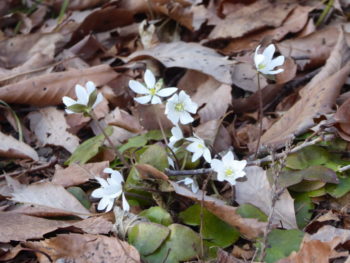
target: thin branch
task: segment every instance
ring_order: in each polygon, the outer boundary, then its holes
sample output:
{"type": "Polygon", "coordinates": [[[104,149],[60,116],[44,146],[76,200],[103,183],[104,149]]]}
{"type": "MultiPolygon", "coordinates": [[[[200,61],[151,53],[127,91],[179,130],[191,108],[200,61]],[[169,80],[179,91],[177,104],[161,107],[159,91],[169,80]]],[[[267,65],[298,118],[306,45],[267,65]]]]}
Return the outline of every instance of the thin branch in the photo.
{"type": "Polygon", "coordinates": [[[165,171],[166,175],[171,176],[175,176],[192,175],[200,175],[207,174],[212,172],[214,171],[210,168],[200,168],[202,169],[186,170],[175,170],[165,169],[165,171]]]}
{"type": "Polygon", "coordinates": [[[54,157],[47,163],[46,163],[33,167],[28,168],[23,170],[17,171],[11,173],[7,173],[0,175],[0,179],[6,178],[5,177],[6,175],[11,177],[27,173],[35,172],[46,169],[56,164],[58,160],[56,159],[58,158],[54,157]]]}

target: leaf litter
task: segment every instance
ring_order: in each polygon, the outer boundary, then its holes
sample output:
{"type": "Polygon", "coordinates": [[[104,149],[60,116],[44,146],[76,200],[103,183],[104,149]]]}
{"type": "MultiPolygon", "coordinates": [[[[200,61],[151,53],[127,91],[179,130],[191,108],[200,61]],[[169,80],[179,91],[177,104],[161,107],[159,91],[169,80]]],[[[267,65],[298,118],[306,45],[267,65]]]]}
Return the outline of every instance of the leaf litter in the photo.
{"type": "MultiPolygon", "coordinates": [[[[0,106],[3,110],[0,114],[0,262],[119,262],[269,262],[350,262],[348,197],[350,192],[348,144],[350,140],[349,94],[349,4],[345,1],[220,1],[183,0],[167,1],[152,0],[114,1],[59,0],[55,1],[4,1],[0,6],[0,106]],[[134,100],[136,94],[129,88],[129,80],[135,80],[147,86],[152,97],[152,86],[144,75],[146,68],[155,74],[155,94],[160,94],[159,88],[175,87],[189,95],[198,108],[190,125],[179,124],[180,136],[168,118],[171,95],[162,97],[164,104],[144,105],[134,100]],[[222,159],[229,151],[237,162],[247,161],[243,176],[231,184],[228,180],[219,181],[211,163],[201,157],[194,161],[191,154],[201,151],[191,149],[189,137],[202,139],[198,147],[208,148],[212,159],[222,159]],[[271,44],[276,47],[276,56],[283,55],[285,60],[282,74],[263,76],[254,65],[255,49],[262,50],[271,44]],[[75,88],[77,84],[84,86],[90,80],[97,86],[95,97],[100,92],[105,99],[95,107],[88,101],[84,102],[75,88]],[[72,114],[64,111],[63,96],[79,100],[84,113],[72,114]],[[108,186],[115,187],[112,193],[100,199],[92,198],[91,193],[101,188],[107,194],[108,186]],[[100,211],[96,208],[102,201],[114,206],[114,213],[100,211]],[[200,189],[195,194],[190,185],[182,182],[197,183],[200,189]],[[116,179],[109,168],[120,172],[124,180],[116,179]],[[115,201],[115,191],[121,189],[123,197],[115,201]],[[122,210],[127,202],[129,209],[122,210]]],[[[233,173],[225,166],[225,175],[233,173]]]]}

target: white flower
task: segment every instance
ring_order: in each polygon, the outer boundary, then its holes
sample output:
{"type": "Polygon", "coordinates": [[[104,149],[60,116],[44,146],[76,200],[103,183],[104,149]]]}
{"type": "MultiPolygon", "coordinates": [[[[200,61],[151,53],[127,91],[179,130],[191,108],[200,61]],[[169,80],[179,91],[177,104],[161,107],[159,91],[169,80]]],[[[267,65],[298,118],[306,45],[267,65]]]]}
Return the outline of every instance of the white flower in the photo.
{"type": "Polygon", "coordinates": [[[228,152],[225,156],[222,157],[222,160],[214,159],[211,162],[211,168],[217,173],[217,177],[218,181],[222,181],[226,180],[227,181],[233,185],[235,184],[237,178],[243,177],[246,173],[243,171],[247,163],[245,160],[241,161],[234,160],[234,157],[232,152],[228,152]]]}
{"type": "Polygon", "coordinates": [[[191,185],[191,189],[193,193],[197,193],[199,189],[199,187],[197,181],[192,179],[193,178],[186,177],[188,178],[182,179],[184,180],[180,180],[176,183],[184,183],[186,185],[191,185]]]}
{"type": "Polygon", "coordinates": [[[281,73],[285,70],[281,69],[274,70],[274,68],[283,65],[285,59],[284,56],[280,56],[274,59],[273,60],[273,56],[275,52],[275,46],[271,43],[263,52],[262,54],[258,54],[258,51],[260,47],[260,45],[256,48],[254,58],[254,60],[257,71],[263,73],[261,74],[270,75],[281,73]]]}
{"type": "Polygon", "coordinates": [[[156,84],[156,80],[155,77],[151,71],[147,69],[144,75],[144,79],[146,86],[145,86],[139,82],[134,80],[130,80],[129,83],[129,87],[136,93],[140,94],[145,95],[140,97],[134,98],[134,100],[141,104],[146,104],[150,102],[152,103],[150,104],[158,104],[162,103],[162,101],[160,97],[167,97],[171,95],[177,91],[177,88],[173,87],[169,88],[162,88],[163,84],[163,80],[159,80],[156,84]]]}
{"type": "Polygon", "coordinates": [[[184,138],[183,135],[181,128],[177,125],[175,126],[171,129],[172,136],[170,137],[168,147],[172,149],[173,150],[175,150],[174,145],[180,140],[184,138]]]}
{"type": "Polygon", "coordinates": [[[103,96],[101,93],[97,93],[96,87],[94,83],[92,81],[88,81],[85,85],[85,87],[82,86],[78,84],[75,87],[75,91],[77,99],[78,100],[75,100],[69,97],[65,96],[62,99],[67,108],[66,111],[68,114],[77,113],[81,113],[89,111],[93,108],[103,100],[103,96]]]}
{"type": "Polygon", "coordinates": [[[106,180],[97,176],[96,179],[100,184],[102,186],[92,192],[91,196],[95,198],[101,198],[98,205],[98,210],[105,210],[107,212],[112,210],[114,204],[114,200],[119,198],[122,194],[122,202],[123,210],[129,211],[130,207],[127,201],[123,192],[122,185],[124,181],[123,177],[119,172],[114,170],[110,168],[105,168],[102,172],[111,174],[111,177],[106,180]]]}
{"type": "Polygon", "coordinates": [[[194,162],[202,156],[203,156],[206,161],[206,162],[210,163],[211,161],[211,155],[210,151],[205,145],[205,141],[194,134],[195,137],[191,137],[186,139],[187,140],[193,142],[187,146],[186,150],[187,150],[193,153],[192,160],[192,162],[194,162]]]}
{"type": "Polygon", "coordinates": [[[179,121],[183,124],[187,124],[193,122],[194,119],[191,117],[190,113],[196,113],[198,107],[196,103],[192,102],[192,101],[189,96],[184,91],[180,91],[180,93],[178,94],[174,94],[171,98],[167,100],[165,113],[170,121],[174,124],[176,125],[179,121]]]}

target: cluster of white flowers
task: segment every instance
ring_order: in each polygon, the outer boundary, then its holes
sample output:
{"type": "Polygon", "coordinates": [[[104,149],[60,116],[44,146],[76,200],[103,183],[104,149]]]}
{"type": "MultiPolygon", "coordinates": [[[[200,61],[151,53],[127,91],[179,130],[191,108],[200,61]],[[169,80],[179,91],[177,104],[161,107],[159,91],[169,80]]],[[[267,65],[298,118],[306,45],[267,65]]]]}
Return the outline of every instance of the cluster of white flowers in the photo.
{"type": "MultiPolygon", "coordinates": [[[[194,133],[193,137],[184,138],[183,133],[179,125],[183,123],[183,125],[192,123],[195,119],[190,115],[196,113],[198,108],[197,104],[191,100],[190,96],[186,92],[181,90],[177,95],[177,88],[172,87],[170,88],[162,88],[163,81],[159,80],[157,83],[153,74],[150,70],[146,70],[144,77],[145,84],[132,80],[129,81],[129,86],[135,93],[147,96],[137,97],[133,99],[136,101],[143,104],[152,103],[150,104],[162,103],[162,100],[158,97],[167,97],[171,95],[173,96],[166,100],[165,113],[170,121],[175,125],[171,130],[172,135],[169,140],[168,147],[174,152],[178,151],[174,144],[183,139],[190,142],[186,148],[186,150],[192,153],[192,163],[203,157],[206,162],[210,164],[212,168],[217,174],[217,178],[220,182],[225,180],[233,184],[235,184],[236,179],[245,175],[244,169],[246,165],[246,161],[240,161],[234,160],[232,152],[227,153],[222,159],[222,161],[212,158],[210,150],[206,145],[204,140],[194,133]]],[[[178,181],[178,183],[183,183],[191,187],[191,189],[195,194],[199,189],[198,184],[195,179],[187,177],[182,180],[178,181]]],[[[168,158],[170,166],[174,166],[174,162],[169,156],[168,158]]]]}
{"type": "MultiPolygon", "coordinates": [[[[162,98],[173,96],[167,99],[165,113],[170,121],[175,125],[171,130],[172,135],[169,142],[168,146],[172,151],[176,151],[175,144],[183,138],[191,143],[185,149],[192,153],[192,163],[203,157],[206,162],[210,164],[212,170],[216,172],[218,181],[227,181],[234,186],[237,179],[245,175],[244,169],[247,163],[245,160],[241,161],[235,160],[232,151],[225,154],[221,160],[212,158],[210,150],[205,144],[204,140],[195,134],[194,137],[184,138],[183,133],[179,125],[192,123],[194,119],[191,115],[197,112],[198,106],[185,91],[181,91],[177,94],[177,87],[163,88],[163,80],[161,79],[156,82],[156,78],[150,70],[146,70],[144,77],[145,85],[135,80],[130,80],[129,85],[130,89],[141,96],[134,98],[135,101],[142,104],[158,104],[162,103],[162,98]]],[[[98,205],[98,210],[110,211],[113,207],[115,200],[122,196],[122,206],[125,211],[129,211],[130,207],[125,197],[123,186],[124,179],[120,173],[110,168],[107,168],[103,171],[112,175],[106,180],[100,177],[95,177],[101,186],[92,192],[92,197],[101,199],[98,205]]],[[[76,100],[65,96],[63,98],[63,102],[66,106],[66,111],[68,114],[79,113],[90,115],[92,110],[103,100],[102,94],[97,92],[94,82],[88,81],[84,87],[80,85],[75,85],[76,100]]],[[[275,70],[276,67],[281,66],[284,62],[284,57],[280,56],[274,59],[275,48],[272,43],[264,50],[262,54],[258,53],[260,46],[256,47],[254,59],[256,70],[263,75],[273,75],[284,71],[282,69],[275,70]]],[[[192,191],[195,193],[199,190],[198,184],[195,179],[188,177],[177,182],[190,186],[192,191]]],[[[173,160],[169,157],[169,164],[173,165],[173,160]]]]}

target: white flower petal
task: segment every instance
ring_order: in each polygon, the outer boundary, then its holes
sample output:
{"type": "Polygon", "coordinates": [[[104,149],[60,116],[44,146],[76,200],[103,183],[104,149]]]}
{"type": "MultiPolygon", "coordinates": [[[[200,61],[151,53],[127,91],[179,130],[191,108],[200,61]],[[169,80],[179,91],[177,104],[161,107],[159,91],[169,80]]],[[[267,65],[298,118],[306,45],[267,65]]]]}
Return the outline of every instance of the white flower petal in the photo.
{"type": "Polygon", "coordinates": [[[273,75],[278,74],[284,71],[284,69],[279,69],[275,70],[270,70],[266,72],[268,73],[263,73],[263,72],[261,73],[268,75],[273,75]]]}
{"type": "Polygon", "coordinates": [[[193,182],[191,186],[191,189],[193,193],[197,193],[199,189],[199,188],[198,184],[196,180],[193,180],[193,182]]]}
{"type": "Polygon", "coordinates": [[[258,45],[255,51],[254,57],[254,61],[257,68],[258,68],[258,66],[262,61],[263,60],[259,61],[258,59],[259,55],[260,57],[262,56],[263,58],[263,55],[259,54],[258,51],[260,49],[261,45],[258,45]]]}
{"type": "Polygon", "coordinates": [[[104,97],[102,97],[104,96],[100,93],[99,92],[96,98],[96,100],[93,105],[92,108],[95,108],[98,104],[102,102],[104,97]]]}
{"type": "Polygon", "coordinates": [[[270,63],[272,59],[275,52],[275,46],[272,44],[271,44],[263,51],[263,55],[265,58],[266,62],[270,63]]]}
{"type": "Polygon", "coordinates": [[[175,163],[174,163],[173,159],[168,156],[167,158],[169,166],[173,167],[174,168],[175,167],[175,163]]]}
{"type": "Polygon", "coordinates": [[[141,104],[146,104],[150,102],[152,98],[152,96],[150,95],[145,95],[147,96],[138,97],[134,98],[134,100],[141,104]]]}
{"type": "Polygon", "coordinates": [[[97,188],[99,189],[95,189],[91,194],[92,197],[95,198],[103,198],[101,197],[105,196],[105,190],[104,192],[103,188],[97,188]]]}
{"type": "Polygon", "coordinates": [[[162,101],[158,96],[154,95],[151,101],[151,104],[161,104],[162,102],[162,101]]]}
{"type": "Polygon", "coordinates": [[[89,97],[88,98],[87,90],[82,86],[78,84],[75,86],[75,90],[77,98],[77,103],[80,104],[87,105],[89,97]]]}
{"type": "Polygon", "coordinates": [[[198,149],[198,143],[196,142],[194,142],[190,144],[186,147],[186,150],[193,153],[197,151],[198,151],[199,147],[198,149]]]}
{"type": "Polygon", "coordinates": [[[66,107],[72,106],[73,105],[78,103],[73,99],[69,97],[65,96],[62,98],[63,103],[67,106],[66,107]]]}
{"type": "Polygon", "coordinates": [[[247,161],[245,160],[240,161],[236,160],[235,159],[232,163],[234,168],[236,169],[234,170],[242,170],[246,167],[247,163],[247,161]]]}
{"type": "Polygon", "coordinates": [[[103,198],[99,201],[97,209],[101,211],[106,209],[106,207],[111,206],[113,206],[113,203],[112,203],[110,198],[106,197],[103,198]]]}
{"type": "Polygon", "coordinates": [[[172,132],[173,137],[175,137],[175,139],[179,140],[183,138],[183,134],[181,128],[177,125],[175,126],[171,129],[171,134],[172,132]]]}
{"type": "Polygon", "coordinates": [[[157,95],[163,97],[167,97],[171,95],[177,91],[179,89],[175,88],[164,88],[160,90],[157,93],[157,95]]]}
{"type": "Polygon", "coordinates": [[[135,93],[140,94],[149,94],[149,89],[148,89],[143,85],[139,82],[134,80],[130,80],[129,83],[129,88],[135,92],[135,93]]]}
{"type": "Polygon", "coordinates": [[[167,118],[175,125],[177,125],[179,121],[180,117],[179,113],[178,115],[174,110],[169,110],[167,114],[166,112],[167,116],[167,118]]]}
{"type": "Polygon", "coordinates": [[[265,59],[265,57],[261,54],[259,54],[255,56],[254,59],[255,65],[258,71],[260,71],[259,67],[261,63],[263,63],[265,59]]]}
{"type": "Polygon", "coordinates": [[[268,66],[268,68],[272,70],[273,69],[276,67],[280,66],[284,64],[285,58],[284,56],[278,56],[278,57],[272,60],[268,66]]]}
{"type": "Polygon", "coordinates": [[[99,177],[95,177],[95,178],[102,187],[108,187],[108,185],[107,181],[103,178],[99,177]]]}
{"type": "Polygon", "coordinates": [[[212,159],[210,163],[211,167],[215,172],[219,173],[223,168],[223,162],[220,160],[216,159],[212,159]]]}
{"type": "Polygon", "coordinates": [[[180,119],[180,123],[184,124],[188,124],[193,122],[194,120],[188,112],[182,112],[180,116],[179,115],[180,119]]]}
{"type": "Polygon", "coordinates": [[[234,159],[233,153],[230,151],[226,153],[226,155],[222,157],[222,160],[224,164],[231,163],[234,159]]]}
{"type": "Polygon", "coordinates": [[[202,155],[202,152],[197,151],[195,152],[194,153],[191,160],[193,162],[197,161],[202,155]]]}
{"type": "Polygon", "coordinates": [[[129,211],[130,209],[130,205],[128,203],[126,198],[125,197],[124,192],[122,195],[122,206],[124,211],[129,211]]]}
{"type": "Polygon", "coordinates": [[[88,96],[92,95],[90,94],[92,93],[96,90],[96,86],[95,85],[92,81],[88,81],[85,85],[85,86],[87,90],[88,96]]]}
{"type": "Polygon", "coordinates": [[[145,72],[144,76],[144,80],[146,84],[149,89],[154,88],[156,81],[154,74],[149,70],[147,69],[145,72]]]}
{"type": "Polygon", "coordinates": [[[203,156],[206,162],[209,163],[211,162],[211,154],[209,149],[207,147],[204,151],[203,156]]]}
{"type": "Polygon", "coordinates": [[[114,203],[114,199],[110,199],[110,201],[107,206],[105,212],[108,212],[112,210],[113,208],[114,203]]]}

